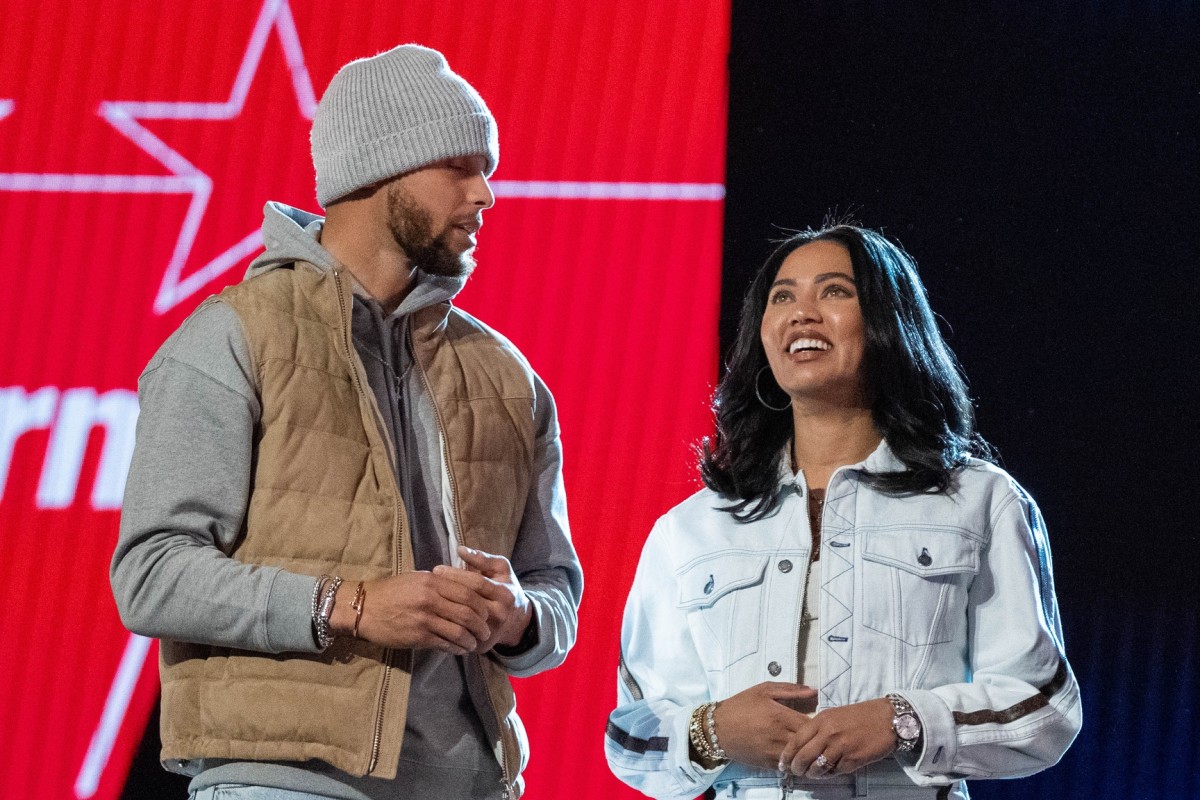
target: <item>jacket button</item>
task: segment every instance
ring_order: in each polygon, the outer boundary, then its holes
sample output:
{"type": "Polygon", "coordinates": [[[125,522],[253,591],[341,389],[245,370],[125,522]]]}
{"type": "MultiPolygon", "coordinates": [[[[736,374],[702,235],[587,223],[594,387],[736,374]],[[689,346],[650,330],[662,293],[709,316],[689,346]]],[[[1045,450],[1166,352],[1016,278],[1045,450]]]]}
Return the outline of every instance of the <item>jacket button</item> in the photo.
{"type": "Polygon", "coordinates": [[[920,554],[917,559],[918,563],[922,566],[929,566],[934,562],[927,549],[923,547],[920,554]]]}
{"type": "Polygon", "coordinates": [[[792,562],[788,559],[784,559],[779,562],[778,567],[779,571],[783,573],[788,573],[792,570],[793,566],[792,562]]]}
{"type": "Polygon", "coordinates": [[[767,670],[771,676],[778,676],[782,670],[780,664],[777,662],[773,661],[768,664],[767,670]]]}

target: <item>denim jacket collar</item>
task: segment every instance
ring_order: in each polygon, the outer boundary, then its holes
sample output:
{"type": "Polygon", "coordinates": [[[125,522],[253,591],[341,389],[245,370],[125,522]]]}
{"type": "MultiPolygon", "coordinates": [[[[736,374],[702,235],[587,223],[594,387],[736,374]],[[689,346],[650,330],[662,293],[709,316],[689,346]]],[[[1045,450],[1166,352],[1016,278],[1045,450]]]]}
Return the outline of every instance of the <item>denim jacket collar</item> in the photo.
{"type": "MultiPolygon", "coordinates": [[[[879,445],[862,461],[838,468],[834,473],[850,470],[873,473],[903,471],[908,467],[896,456],[887,443],[885,439],[881,439],[879,445]]],[[[800,472],[793,472],[790,466],[791,439],[790,438],[779,461],[779,473],[778,478],[780,486],[804,485],[800,472]]]]}

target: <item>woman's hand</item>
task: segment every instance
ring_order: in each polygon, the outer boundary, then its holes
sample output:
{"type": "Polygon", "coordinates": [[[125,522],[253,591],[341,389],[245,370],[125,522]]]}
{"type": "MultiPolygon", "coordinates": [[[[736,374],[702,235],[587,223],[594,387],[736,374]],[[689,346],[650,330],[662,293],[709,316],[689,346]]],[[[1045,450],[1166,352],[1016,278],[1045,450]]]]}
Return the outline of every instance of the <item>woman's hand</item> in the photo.
{"type": "Polygon", "coordinates": [[[806,686],[780,682],[764,682],[738,693],[719,703],[714,713],[713,721],[720,745],[731,760],[768,769],[777,768],[780,753],[788,742],[791,735],[810,722],[806,714],[816,709],[816,690],[806,686]]]}
{"type": "Polygon", "coordinates": [[[778,768],[813,779],[852,773],[864,766],[887,757],[896,750],[896,738],[892,723],[894,712],[891,702],[885,698],[822,710],[799,730],[792,733],[778,761],[778,768]],[[817,763],[819,756],[824,756],[824,761],[817,763]]]}

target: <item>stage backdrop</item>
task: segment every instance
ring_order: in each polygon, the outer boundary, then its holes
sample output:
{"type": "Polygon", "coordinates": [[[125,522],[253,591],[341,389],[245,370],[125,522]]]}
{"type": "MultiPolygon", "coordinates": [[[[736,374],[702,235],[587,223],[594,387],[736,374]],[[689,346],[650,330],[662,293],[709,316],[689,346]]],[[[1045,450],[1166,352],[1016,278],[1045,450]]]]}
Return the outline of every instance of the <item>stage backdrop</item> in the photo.
{"type": "Polygon", "coordinates": [[[0,295],[0,632],[0,794],[24,798],[116,798],[157,693],[156,647],[121,628],[107,578],[137,414],[136,377],[157,347],[205,296],[236,280],[260,245],[262,203],[271,198],[316,211],[307,135],[315,104],[338,65],[406,41],[442,49],[452,65],[481,91],[500,123],[501,157],[474,275],[458,302],[510,336],[545,378],[560,403],[572,530],[587,574],[578,645],[564,668],[518,684],[519,702],[533,745],[529,796],[629,796],[608,773],[602,754],[603,724],[614,699],[620,610],[644,536],[656,516],[695,488],[688,449],[710,426],[705,406],[716,374],[729,11],[726,0],[503,3],[302,0],[57,3],[6,3],[0,78],[0,257],[5,279],[0,295]]]}

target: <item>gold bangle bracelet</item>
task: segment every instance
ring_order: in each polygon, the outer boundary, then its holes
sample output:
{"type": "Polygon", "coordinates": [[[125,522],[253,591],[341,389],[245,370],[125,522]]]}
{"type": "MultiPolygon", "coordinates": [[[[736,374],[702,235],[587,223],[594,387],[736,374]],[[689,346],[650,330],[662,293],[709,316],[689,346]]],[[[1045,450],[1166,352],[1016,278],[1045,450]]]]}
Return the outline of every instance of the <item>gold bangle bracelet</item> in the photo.
{"type": "Polygon", "coordinates": [[[360,581],[357,585],[355,594],[350,606],[355,612],[355,616],[352,633],[354,639],[359,639],[359,627],[365,603],[365,589],[364,582],[360,581]]]}

